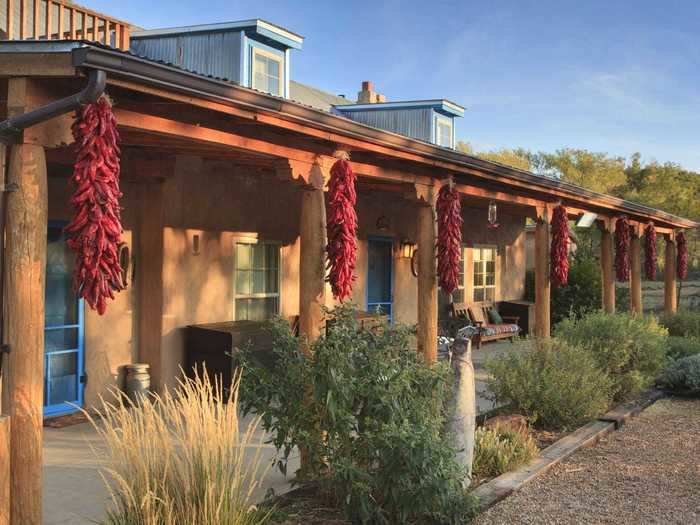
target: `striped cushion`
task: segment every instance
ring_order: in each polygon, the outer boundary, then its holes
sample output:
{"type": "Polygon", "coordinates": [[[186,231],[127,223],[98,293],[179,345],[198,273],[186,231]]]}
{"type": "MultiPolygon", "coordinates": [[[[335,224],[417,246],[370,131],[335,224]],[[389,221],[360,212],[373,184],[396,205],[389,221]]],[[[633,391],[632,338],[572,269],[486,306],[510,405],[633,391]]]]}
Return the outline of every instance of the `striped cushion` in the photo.
{"type": "Polygon", "coordinates": [[[482,327],[481,334],[485,336],[490,336],[504,334],[516,334],[521,330],[517,324],[500,324],[496,325],[488,324],[482,327]]]}

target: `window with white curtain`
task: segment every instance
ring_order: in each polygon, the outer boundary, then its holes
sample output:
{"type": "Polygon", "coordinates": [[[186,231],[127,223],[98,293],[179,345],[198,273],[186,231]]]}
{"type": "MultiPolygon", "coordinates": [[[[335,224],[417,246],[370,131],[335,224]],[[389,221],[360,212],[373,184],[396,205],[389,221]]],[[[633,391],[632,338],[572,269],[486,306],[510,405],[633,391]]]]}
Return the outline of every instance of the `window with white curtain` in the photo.
{"type": "Polygon", "coordinates": [[[239,241],[235,243],[234,310],[236,320],[251,320],[258,321],[270,319],[279,313],[280,297],[280,245],[276,243],[264,242],[251,242],[239,241]]]}

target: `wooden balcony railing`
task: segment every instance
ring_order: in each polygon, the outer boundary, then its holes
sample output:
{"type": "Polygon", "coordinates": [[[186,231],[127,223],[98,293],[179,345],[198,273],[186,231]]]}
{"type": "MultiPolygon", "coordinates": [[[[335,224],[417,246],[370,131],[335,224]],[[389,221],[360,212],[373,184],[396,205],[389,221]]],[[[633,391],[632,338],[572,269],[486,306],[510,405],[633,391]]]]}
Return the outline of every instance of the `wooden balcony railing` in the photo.
{"type": "Polygon", "coordinates": [[[129,50],[129,24],[82,7],[65,0],[0,0],[0,40],[72,40],[79,39],[93,41],[124,50],[129,50]]]}

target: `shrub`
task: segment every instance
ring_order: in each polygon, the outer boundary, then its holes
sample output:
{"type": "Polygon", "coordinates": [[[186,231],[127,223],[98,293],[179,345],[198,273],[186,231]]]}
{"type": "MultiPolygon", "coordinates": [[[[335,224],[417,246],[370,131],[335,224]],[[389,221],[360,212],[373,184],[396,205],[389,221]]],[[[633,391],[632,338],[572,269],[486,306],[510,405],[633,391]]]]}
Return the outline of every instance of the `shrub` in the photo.
{"type": "Polygon", "coordinates": [[[682,358],[672,363],[662,374],[659,381],[659,385],[666,389],[675,393],[683,395],[700,396],[700,354],[682,358]]]}
{"type": "Polygon", "coordinates": [[[497,476],[517,468],[522,465],[527,463],[538,454],[539,450],[534,440],[530,436],[526,436],[514,430],[500,427],[494,429],[479,427],[475,434],[475,443],[473,467],[473,473],[474,477],[483,479],[497,476]]]}
{"type": "Polygon", "coordinates": [[[570,267],[567,286],[552,289],[552,303],[551,308],[552,322],[555,324],[566,318],[573,317],[580,317],[588,313],[599,309],[601,304],[601,292],[602,288],[599,264],[593,258],[575,258],[570,267]]]}
{"type": "Polygon", "coordinates": [[[146,400],[137,407],[124,397],[124,404],[102,402],[98,420],[85,413],[106,446],[106,477],[113,504],[104,523],[111,525],[149,524],[168,525],[193,524],[249,525],[267,522],[268,515],[254,509],[255,493],[267,469],[261,470],[260,444],[253,440],[258,421],[254,420],[245,431],[239,427],[237,395],[239,382],[238,377],[226,400],[221,385],[213,386],[205,376],[182,380],[176,392],[166,391],[151,402],[146,400]]]}
{"type": "Polygon", "coordinates": [[[673,336],[669,336],[667,340],[667,356],[674,360],[693,355],[700,354],[700,339],[693,337],[673,336]]]}
{"type": "Polygon", "coordinates": [[[553,429],[571,428],[590,419],[605,410],[608,405],[612,382],[599,368],[594,358],[580,347],[560,340],[553,339],[548,341],[531,340],[503,355],[487,362],[487,367],[492,377],[489,381],[489,388],[496,401],[508,405],[514,412],[525,415],[537,426],[553,429]]]}
{"type": "Polygon", "coordinates": [[[661,319],[661,324],[668,329],[669,335],[683,337],[691,337],[700,338],[700,311],[684,310],[680,310],[674,314],[668,315],[664,315],[661,319]]]}
{"type": "Polygon", "coordinates": [[[450,392],[449,369],[446,365],[426,366],[409,343],[412,329],[386,324],[376,331],[359,326],[351,307],[344,305],[336,309],[325,333],[311,345],[308,358],[302,351],[303,342],[292,336],[286,321],[277,321],[273,328],[275,363],[270,371],[253,367],[245,351],[240,355],[247,387],[240,392],[245,408],[263,414],[263,425],[272,435],[273,442],[279,452],[279,465],[285,471],[287,459],[295,446],[309,458],[299,476],[319,482],[333,501],[343,508],[349,520],[360,523],[460,523],[467,520],[475,506],[472,498],[464,493],[461,485],[465,475],[457,465],[454,450],[449,447],[442,436],[445,403],[450,392]]]}
{"type": "Polygon", "coordinates": [[[600,367],[613,381],[613,400],[618,401],[624,400],[634,395],[653,382],[665,365],[666,360],[665,355],[667,330],[661,327],[653,316],[622,314],[611,315],[596,311],[579,319],[568,319],[561,322],[556,328],[555,333],[556,337],[582,347],[591,352],[600,367]]]}

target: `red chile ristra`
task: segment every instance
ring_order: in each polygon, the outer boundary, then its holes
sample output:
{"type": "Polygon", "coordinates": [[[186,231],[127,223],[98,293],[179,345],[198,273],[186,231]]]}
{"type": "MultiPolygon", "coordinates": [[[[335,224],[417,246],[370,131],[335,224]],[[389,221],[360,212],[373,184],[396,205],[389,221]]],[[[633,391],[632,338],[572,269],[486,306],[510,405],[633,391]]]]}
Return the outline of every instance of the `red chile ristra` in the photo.
{"type": "Polygon", "coordinates": [[[615,231],[615,242],[616,246],[615,257],[615,268],[617,280],[621,282],[627,282],[630,278],[630,229],[627,217],[622,216],[616,220],[615,231]]]}
{"type": "Polygon", "coordinates": [[[461,259],[462,223],[460,194],[450,181],[441,187],[436,204],[438,227],[437,256],[439,285],[444,292],[449,295],[458,287],[461,259]]]}
{"type": "Polygon", "coordinates": [[[327,226],[328,245],[326,249],[328,258],[327,265],[329,271],[327,279],[330,283],[334,297],[341,301],[350,296],[355,278],[354,273],[357,254],[357,233],[358,225],[355,207],[357,199],[355,185],[356,177],[348,161],[341,158],[335,162],[331,169],[331,176],[328,184],[329,190],[329,198],[327,226]]]}
{"type": "Polygon", "coordinates": [[[120,291],[123,287],[117,249],[122,234],[119,199],[122,195],[119,187],[120,163],[119,135],[110,100],[104,94],[97,102],[86,105],[79,110],[72,129],[78,152],[71,181],[73,194],[70,200],[75,215],[64,231],[68,237],[67,245],[77,253],[74,281],[75,292],[101,315],[105,312],[107,299],[114,299],[114,291],[120,291]]]}
{"type": "Polygon", "coordinates": [[[657,250],[656,249],[656,231],[653,222],[649,222],[645,228],[644,238],[645,236],[645,260],[644,265],[646,278],[649,280],[654,280],[656,276],[657,250]]]}
{"type": "Polygon", "coordinates": [[[551,274],[552,284],[555,288],[568,285],[568,281],[569,263],[568,258],[569,232],[567,210],[563,205],[559,205],[554,209],[552,221],[551,265],[551,274]]]}
{"type": "Polygon", "coordinates": [[[677,257],[677,275],[680,280],[684,280],[687,278],[688,268],[688,252],[686,239],[685,234],[682,230],[676,235],[677,249],[678,252],[677,257]]]}

